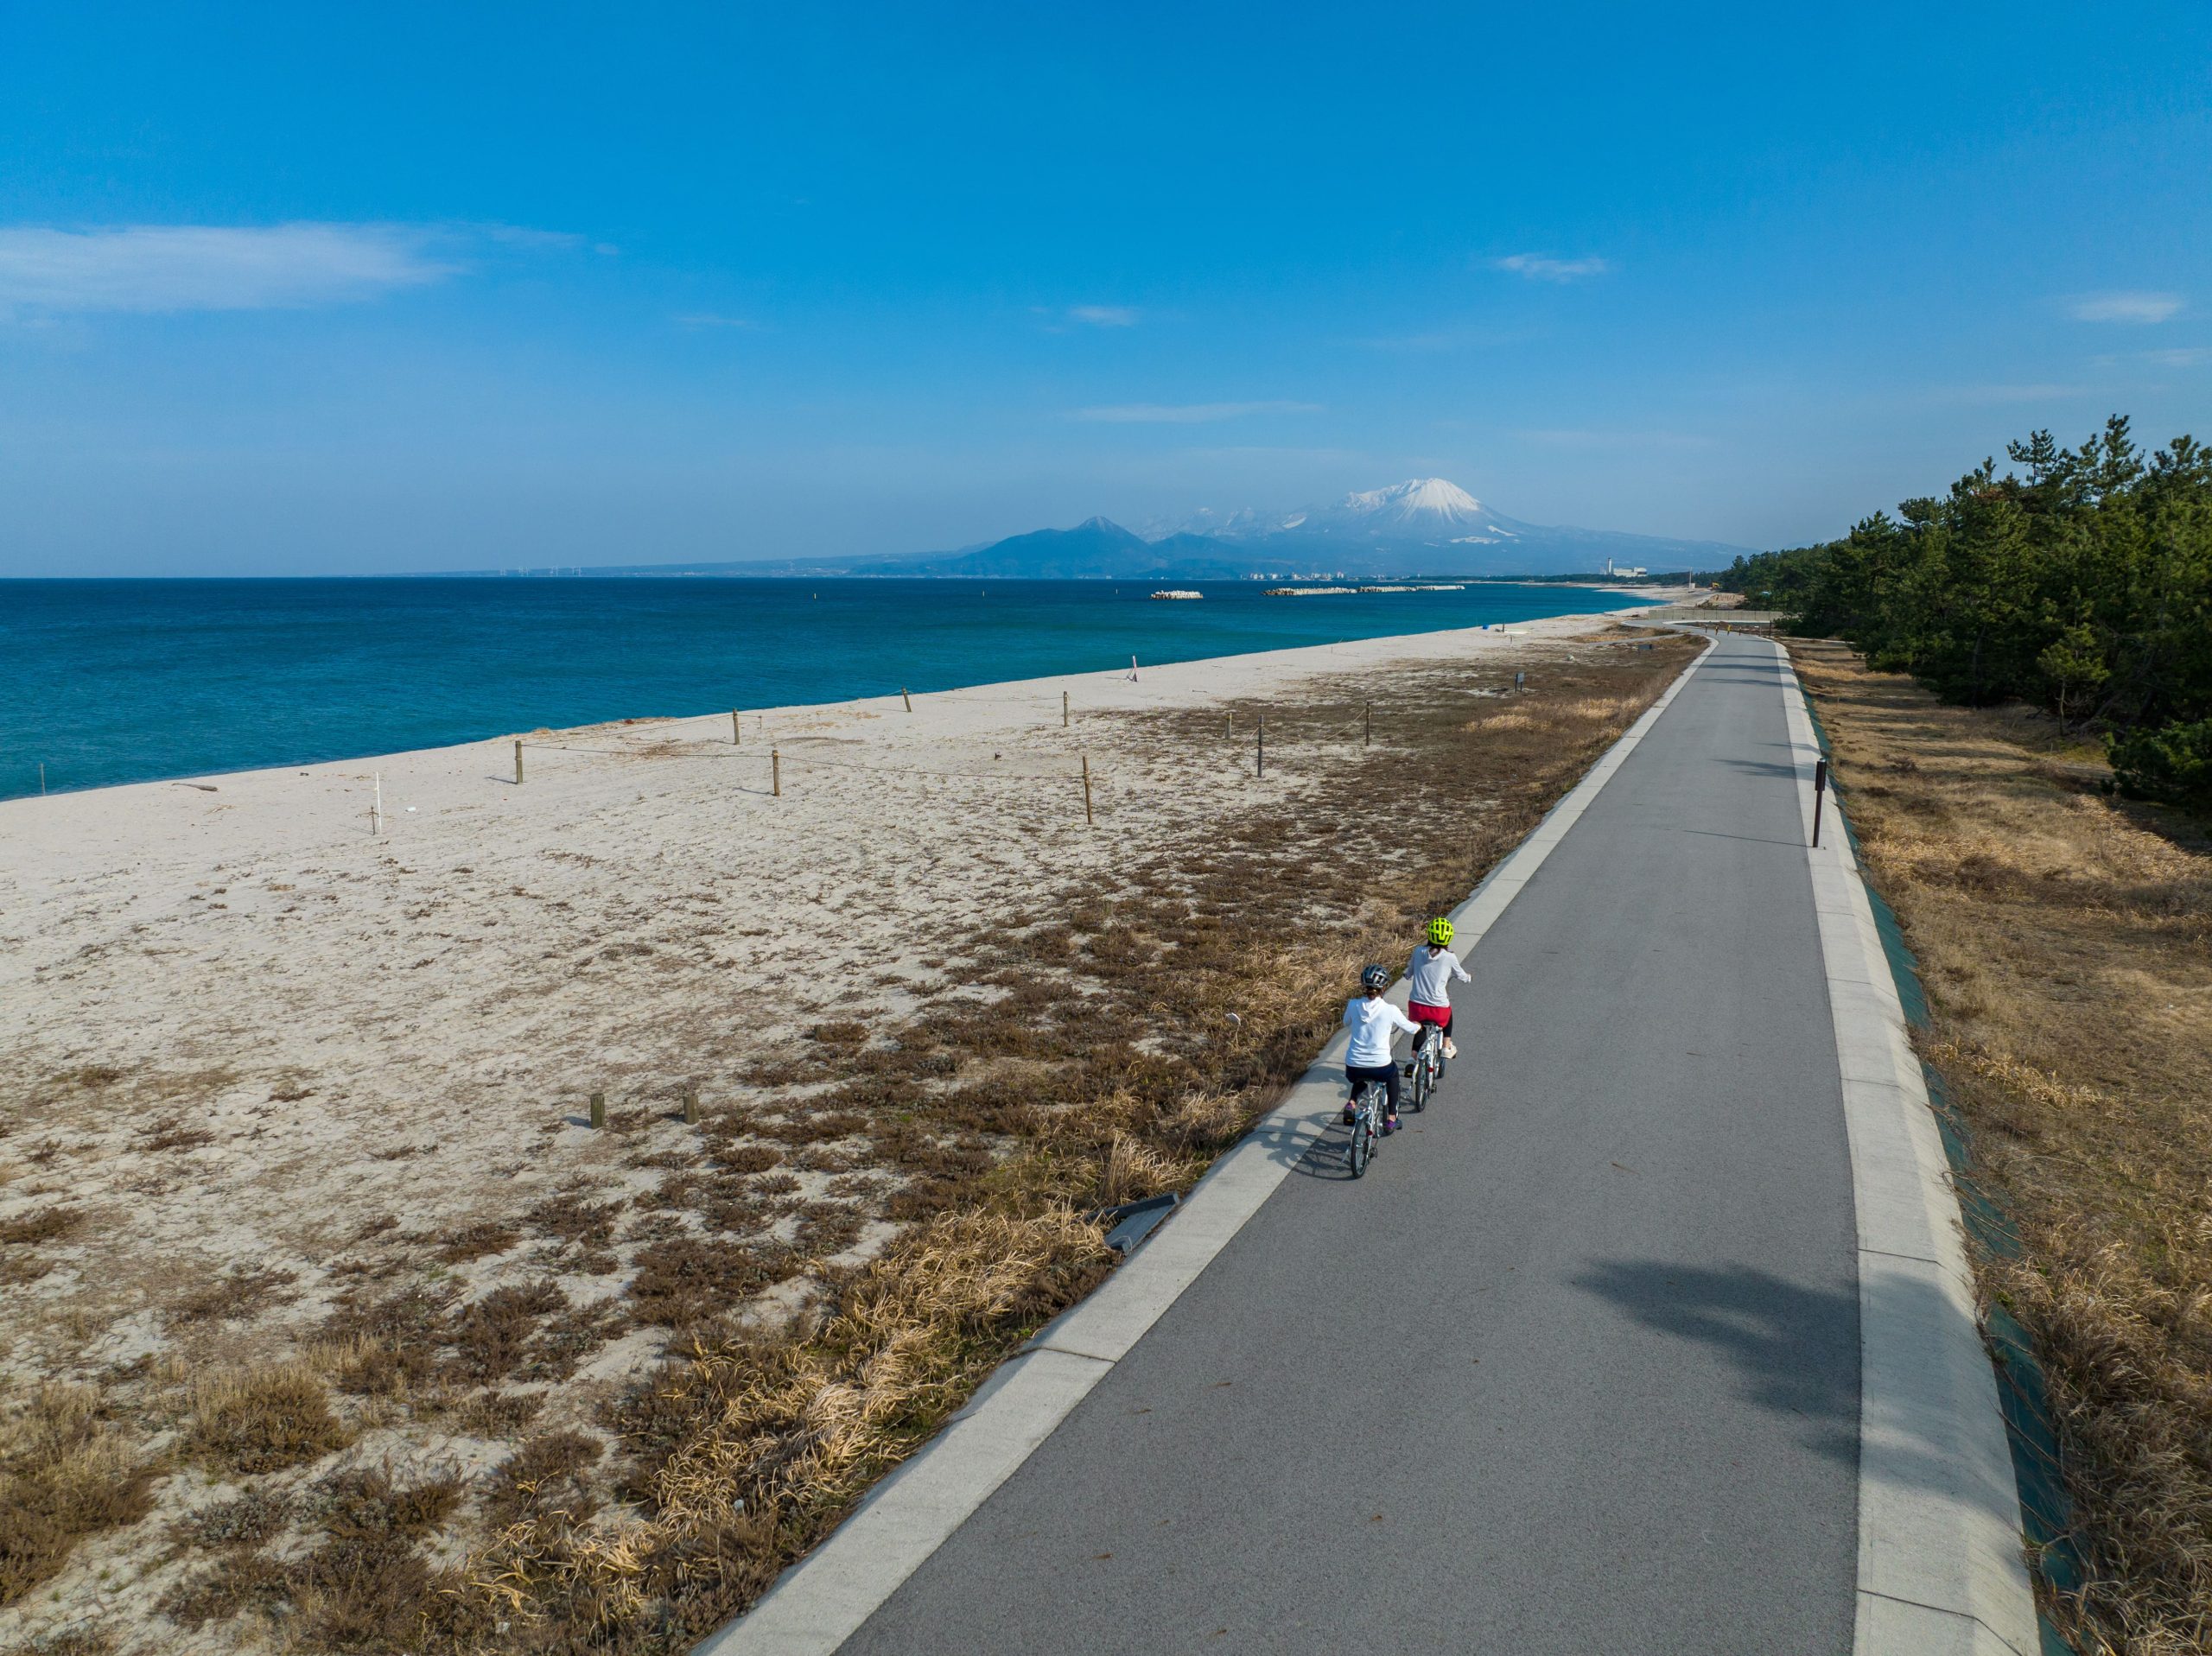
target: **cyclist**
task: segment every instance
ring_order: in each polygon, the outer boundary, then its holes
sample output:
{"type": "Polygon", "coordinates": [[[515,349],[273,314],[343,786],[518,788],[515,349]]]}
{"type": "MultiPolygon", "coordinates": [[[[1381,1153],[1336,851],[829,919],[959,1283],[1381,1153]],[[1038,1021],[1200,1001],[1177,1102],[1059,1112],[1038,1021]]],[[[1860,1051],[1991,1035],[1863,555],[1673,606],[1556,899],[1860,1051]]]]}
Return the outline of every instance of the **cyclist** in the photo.
{"type": "Polygon", "coordinates": [[[1449,997],[1450,981],[1471,981],[1458,957],[1448,949],[1455,930],[1449,920],[1440,916],[1427,923],[1427,942],[1416,946],[1406,974],[1411,984],[1408,1012],[1417,1024],[1439,1025],[1446,1059],[1457,1057],[1456,1045],[1451,1038],[1453,1023],[1449,997]]]}
{"type": "MultiPolygon", "coordinates": [[[[1395,1031],[1415,1033],[1419,1028],[1382,997],[1391,975],[1381,964],[1370,964],[1361,971],[1361,994],[1347,1001],[1342,1022],[1351,1031],[1344,1073],[1355,1092],[1362,1082],[1378,1082],[1385,1085],[1387,1102],[1382,1133],[1394,1133],[1398,1126],[1399,1073],[1390,1050],[1395,1031]]],[[[1348,1098],[1342,1118],[1347,1126],[1355,1120],[1355,1109],[1348,1098]]]]}

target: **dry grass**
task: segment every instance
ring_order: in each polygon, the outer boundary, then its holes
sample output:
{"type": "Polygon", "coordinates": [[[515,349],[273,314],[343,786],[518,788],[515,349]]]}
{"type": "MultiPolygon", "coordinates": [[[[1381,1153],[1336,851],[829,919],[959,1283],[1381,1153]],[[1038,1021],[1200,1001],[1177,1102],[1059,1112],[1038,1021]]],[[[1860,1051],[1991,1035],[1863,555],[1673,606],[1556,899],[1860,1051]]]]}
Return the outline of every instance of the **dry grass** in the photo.
{"type": "Polygon", "coordinates": [[[192,1631],[242,1615],[257,1615],[282,1623],[293,1648],[393,1653],[468,1642],[475,1634],[451,1572],[433,1568],[420,1545],[448,1520],[461,1497],[459,1480],[442,1473],[403,1484],[379,1466],[340,1471],[315,1483],[306,1496],[322,1539],[312,1550],[280,1556],[254,1545],[276,1534],[276,1515],[257,1513],[247,1533],[226,1537],[231,1555],[179,1583],[165,1597],[162,1608],[171,1621],[192,1631]]]}
{"type": "Polygon", "coordinates": [[[204,1377],[194,1388],[193,1414],[188,1439],[192,1453],[218,1469],[243,1475],[270,1473],[319,1459],[350,1442],[353,1435],[334,1415],[322,1381],[308,1364],[295,1362],[204,1377]]]}
{"type": "Polygon", "coordinates": [[[2095,789],[2102,766],[2038,715],[1946,708],[1897,676],[1866,674],[1840,645],[1795,650],[1834,746],[1838,777],[1873,880],[1897,911],[1919,961],[1935,1018],[1923,1050],[1943,1075],[1974,1133],[1977,1177],[2012,1218],[2023,1244],[2019,1256],[1978,1259],[1981,1283],[2027,1327],[2047,1374],[2087,1577],[2079,1592],[2044,1596],[2082,1649],[2149,1656],[2212,1648],[2212,846],[2180,819],[2115,801],[2095,789]]]}
{"type": "Polygon", "coordinates": [[[1101,1277],[1111,1259],[1096,1229],[1065,1211],[1026,1220],[992,1214],[948,1215],[925,1225],[841,1285],[832,1310],[768,1336],[724,1342],[633,1399],[622,1424],[643,1457],[637,1489],[652,1517],[613,1528],[582,1524],[591,1510],[571,1483],[575,1451],[559,1444],[503,1473],[512,1496],[495,1500],[497,1509],[518,1514],[494,1545],[472,1563],[472,1583],[529,1629],[517,1646],[534,1649],[666,1647],[652,1633],[672,1614],[696,1631],[729,1603],[756,1596],[791,1554],[811,1542],[963,1400],[1003,1352],[1101,1277]]]}
{"type": "Polygon", "coordinates": [[[127,1437],[111,1429],[97,1388],[86,1385],[47,1384],[13,1413],[0,1418],[0,1606],[15,1602],[58,1571],[79,1539],[114,1526],[134,1522],[147,1511],[149,1469],[135,1455],[127,1437]]]}

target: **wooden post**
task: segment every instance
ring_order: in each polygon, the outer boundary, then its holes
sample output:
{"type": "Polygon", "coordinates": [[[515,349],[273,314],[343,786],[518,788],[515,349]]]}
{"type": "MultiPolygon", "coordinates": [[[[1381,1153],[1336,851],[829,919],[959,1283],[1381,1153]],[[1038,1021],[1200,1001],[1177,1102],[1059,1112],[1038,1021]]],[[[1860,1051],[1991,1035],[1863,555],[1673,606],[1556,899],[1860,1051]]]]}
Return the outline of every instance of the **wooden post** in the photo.
{"type": "Polygon", "coordinates": [[[518,739],[514,741],[514,758],[515,785],[521,786],[524,781],[524,771],[523,742],[518,739]]]}
{"type": "Polygon", "coordinates": [[[374,798],[372,807],[372,835],[380,836],[382,833],[381,773],[376,773],[374,779],[374,798]]]}
{"type": "Polygon", "coordinates": [[[1093,812],[1090,776],[1086,752],[1082,758],[1082,770],[1086,819],[1087,825],[1096,826],[1093,812]]]}
{"type": "Polygon", "coordinates": [[[1824,758],[1816,761],[1815,781],[1815,810],[1811,844],[1817,848],[1821,843],[1821,835],[1823,799],[1828,779],[1828,762],[1824,758]]]}
{"type": "Polygon", "coordinates": [[[1069,693],[1064,689],[1063,694],[1063,729],[1068,728],[1070,724],[1069,701],[1069,693]]]}
{"type": "Polygon", "coordinates": [[[606,1107],[604,1093],[595,1091],[589,1095],[589,1123],[593,1129],[604,1129],[606,1122],[606,1107]]]}
{"type": "Polygon", "coordinates": [[[1363,746],[1371,746],[1372,732],[1372,704],[1370,700],[1365,703],[1364,721],[1363,746]]]}
{"type": "Polygon", "coordinates": [[[902,686],[901,695],[906,711],[910,714],[912,710],[910,695],[906,688],[902,686]]]}
{"type": "Polygon", "coordinates": [[[780,797],[780,758],[779,751],[772,747],[772,792],[774,796],[780,797]]]}
{"type": "Polygon", "coordinates": [[[1256,777],[1264,777],[1264,712],[1258,714],[1256,752],[1256,777]]]}
{"type": "Polygon", "coordinates": [[[698,1119],[698,1090],[696,1085],[686,1084],[683,1092],[683,1119],[687,1125],[696,1125],[698,1119]]]}
{"type": "Polygon", "coordinates": [[[733,746],[741,746],[741,718],[740,713],[734,710],[731,714],[733,729],[733,746]]]}

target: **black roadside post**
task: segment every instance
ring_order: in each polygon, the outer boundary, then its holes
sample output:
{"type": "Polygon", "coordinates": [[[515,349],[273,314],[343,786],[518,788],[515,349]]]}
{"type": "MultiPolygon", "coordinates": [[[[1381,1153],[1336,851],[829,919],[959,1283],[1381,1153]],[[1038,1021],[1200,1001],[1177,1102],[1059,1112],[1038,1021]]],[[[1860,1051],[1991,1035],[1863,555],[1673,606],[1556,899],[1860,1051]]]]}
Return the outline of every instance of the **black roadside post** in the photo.
{"type": "Polygon", "coordinates": [[[1824,758],[1816,761],[1815,781],[1815,804],[1811,845],[1815,847],[1820,847],[1823,798],[1828,778],[1828,762],[1824,758]]]}

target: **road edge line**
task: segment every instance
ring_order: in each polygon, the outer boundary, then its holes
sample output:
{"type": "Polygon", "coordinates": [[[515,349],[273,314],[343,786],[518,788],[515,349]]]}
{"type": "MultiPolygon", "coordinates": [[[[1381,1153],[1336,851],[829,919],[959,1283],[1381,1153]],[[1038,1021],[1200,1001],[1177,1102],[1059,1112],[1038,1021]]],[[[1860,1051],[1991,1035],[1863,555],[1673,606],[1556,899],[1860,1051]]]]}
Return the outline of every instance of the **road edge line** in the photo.
{"type": "MultiPolygon", "coordinates": [[[[753,1606],[694,1646],[694,1656],[831,1656],[1008,1479],[1222,1251],[1281,1183],[1339,1110],[1344,1034],[1339,1031],[1281,1101],[1213,1164],[1176,1210],[1102,1285],[1034,1335],[930,1441],[883,1479],[830,1536],[791,1565],[753,1606]]],[[[1707,644],[1452,913],[1456,941],[1472,951],[1714,650],[1707,644]]],[[[1406,987],[1401,980],[1391,997],[1402,1006],[1406,987]]]]}
{"type": "Polygon", "coordinates": [[[1955,1190],[1863,877],[1836,800],[1815,795],[1814,767],[1821,756],[1801,685],[1785,647],[1775,641],[1839,1061],[1853,1175],[1861,1342],[1859,1470],[1853,1656],[1924,1656],[1932,1652],[2037,1653],[2040,1641],[2024,1548],[2021,1509],[1991,1359],[1984,1344],[1955,1190]],[[1810,844],[1815,808],[1833,817],[1821,847],[1810,844]]]}

